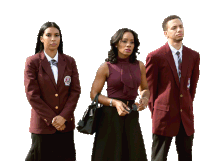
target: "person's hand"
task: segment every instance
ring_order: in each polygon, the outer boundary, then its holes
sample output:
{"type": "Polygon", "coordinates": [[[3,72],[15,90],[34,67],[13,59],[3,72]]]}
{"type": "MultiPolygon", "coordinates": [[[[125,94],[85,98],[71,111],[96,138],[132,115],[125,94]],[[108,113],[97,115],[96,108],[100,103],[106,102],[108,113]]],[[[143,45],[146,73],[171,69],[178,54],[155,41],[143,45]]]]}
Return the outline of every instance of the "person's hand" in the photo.
{"type": "Polygon", "coordinates": [[[55,117],[54,117],[52,121],[52,125],[58,130],[59,129],[63,129],[64,127],[62,126],[66,124],[65,123],[66,119],[59,115],[55,117]]]}
{"type": "Polygon", "coordinates": [[[137,111],[142,111],[143,110],[147,107],[148,103],[149,100],[145,97],[144,97],[140,98],[139,103],[135,102],[137,103],[135,103],[138,108],[137,111]]]}
{"type": "Polygon", "coordinates": [[[63,131],[66,127],[66,125],[64,124],[59,128],[55,128],[59,131],[63,131]]]}
{"type": "Polygon", "coordinates": [[[130,110],[130,109],[126,104],[121,101],[117,100],[113,100],[113,106],[116,107],[117,111],[120,117],[121,116],[125,116],[125,115],[130,113],[126,110],[130,110]]]}

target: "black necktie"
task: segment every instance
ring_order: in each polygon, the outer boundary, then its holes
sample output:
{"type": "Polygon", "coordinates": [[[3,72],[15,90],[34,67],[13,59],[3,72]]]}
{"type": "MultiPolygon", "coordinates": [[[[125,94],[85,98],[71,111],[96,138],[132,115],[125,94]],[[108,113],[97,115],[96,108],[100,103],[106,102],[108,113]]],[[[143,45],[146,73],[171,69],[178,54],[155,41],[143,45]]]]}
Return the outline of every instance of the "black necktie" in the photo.
{"type": "Polygon", "coordinates": [[[182,61],[180,56],[180,52],[178,50],[176,53],[178,57],[178,70],[179,82],[181,77],[181,73],[182,61]]]}

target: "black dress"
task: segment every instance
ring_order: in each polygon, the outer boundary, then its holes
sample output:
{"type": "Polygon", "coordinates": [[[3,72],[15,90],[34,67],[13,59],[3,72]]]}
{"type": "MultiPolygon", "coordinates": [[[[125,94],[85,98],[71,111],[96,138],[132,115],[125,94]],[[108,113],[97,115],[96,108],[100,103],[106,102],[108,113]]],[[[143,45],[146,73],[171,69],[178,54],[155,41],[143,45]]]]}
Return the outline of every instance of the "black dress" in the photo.
{"type": "MultiPolygon", "coordinates": [[[[138,121],[139,117],[139,113],[136,111],[132,111],[131,113],[124,116],[119,116],[116,107],[104,106],[102,108],[102,114],[100,118],[99,123],[98,129],[96,133],[93,150],[92,157],[92,161],[147,161],[147,158],[140,126],[138,121]]],[[[131,64],[125,58],[124,60],[118,59],[118,64],[112,64],[108,63],[109,71],[109,78],[107,79],[108,91],[108,97],[112,98],[125,99],[130,101],[128,102],[134,102],[135,98],[137,95],[137,89],[140,84],[141,80],[141,75],[139,65],[139,63],[131,64]],[[127,85],[126,82],[122,82],[123,79],[128,80],[130,75],[135,81],[129,80],[135,83],[133,86],[131,85],[127,85]],[[123,76],[121,70],[127,74],[123,76]],[[124,67],[124,65],[127,66],[128,64],[128,68],[124,67]],[[126,71],[127,68],[130,71],[126,71]],[[121,78],[125,76],[126,78],[121,78]],[[133,87],[128,87],[128,86],[132,86],[133,87]]],[[[129,103],[129,107],[131,107],[131,103],[129,103]]]]}

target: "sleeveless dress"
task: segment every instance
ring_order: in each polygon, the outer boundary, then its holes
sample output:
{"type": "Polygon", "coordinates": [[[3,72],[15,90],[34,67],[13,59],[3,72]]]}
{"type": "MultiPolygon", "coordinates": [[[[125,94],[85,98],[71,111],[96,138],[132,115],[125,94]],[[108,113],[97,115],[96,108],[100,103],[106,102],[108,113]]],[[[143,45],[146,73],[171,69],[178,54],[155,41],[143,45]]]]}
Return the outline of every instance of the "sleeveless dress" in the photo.
{"type": "MultiPolygon", "coordinates": [[[[131,113],[124,116],[119,116],[116,107],[104,106],[102,108],[102,113],[99,122],[98,128],[95,137],[93,150],[92,157],[92,161],[147,161],[147,158],[141,131],[140,126],[138,121],[139,117],[138,111],[132,111],[131,113]]],[[[124,59],[118,58],[118,62],[115,64],[111,64],[110,62],[106,62],[109,68],[109,76],[107,79],[107,92],[109,98],[115,98],[121,100],[125,100],[134,101],[138,94],[137,91],[139,86],[141,82],[141,74],[139,64],[139,62],[133,63],[129,63],[129,58],[124,59]]]]}

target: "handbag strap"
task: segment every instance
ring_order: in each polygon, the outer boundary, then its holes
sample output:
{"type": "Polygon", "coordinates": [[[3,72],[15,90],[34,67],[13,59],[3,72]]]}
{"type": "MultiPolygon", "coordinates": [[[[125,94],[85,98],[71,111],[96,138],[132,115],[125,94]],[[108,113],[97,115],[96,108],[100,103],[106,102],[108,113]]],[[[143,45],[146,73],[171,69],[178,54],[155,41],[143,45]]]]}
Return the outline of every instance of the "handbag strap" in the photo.
{"type": "Polygon", "coordinates": [[[93,101],[92,100],[92,104],[93,106],[95,101],[98,107],[98,97],[100,94],[101,93],[97,93],[93,101]]]}

